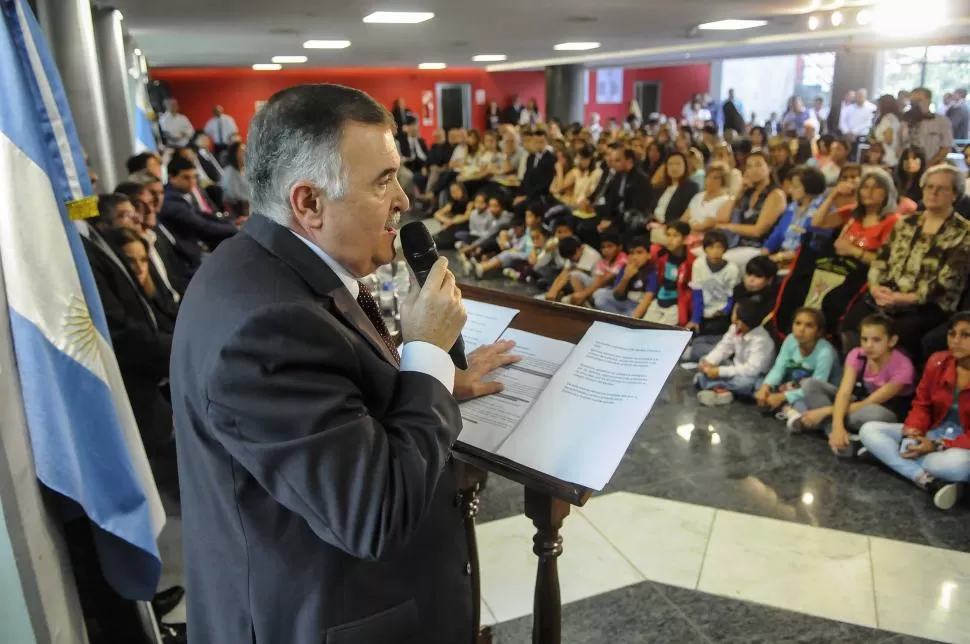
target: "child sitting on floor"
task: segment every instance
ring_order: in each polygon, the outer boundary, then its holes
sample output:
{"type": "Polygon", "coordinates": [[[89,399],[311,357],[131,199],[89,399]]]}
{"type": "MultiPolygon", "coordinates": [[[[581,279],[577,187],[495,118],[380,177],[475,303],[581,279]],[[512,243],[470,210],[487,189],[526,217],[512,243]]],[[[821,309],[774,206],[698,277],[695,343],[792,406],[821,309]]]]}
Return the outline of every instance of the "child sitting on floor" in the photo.
{"type": "MultiPolygon", "coordinates": [[[[482,279],[486,272],[500,268],[515,270],[511,267],[526,262],[531,251],[532,240],[528,232],[528,227],[525,218],[516,217],[512,220],[510,228],[500,231],[497,238],[497,243],[499,251],[497,255],[480,263],[473,258],[472,261],[477,278],[482,279]]],[[[535,215],[532,215],[532,222],[535,223],[535,215]]],[[[531,213],[527,209],[526,217],[531,213]]]]}
{"type": "Polygon", "coordinates": [[[691,281],[692,267],[695,257],[686,247],[686,240],[690,233],[690,225],[683,221],[677,220],[667,224],[664,230],[665,234],[664,248],[656,257],[656,271],[653,279],[648,286],[647,293],[635,310],[633,316],[649,322],[674,326],[685,326],[689,320],[691,297],[688,285],[691,281]]]}
{"type": "Polygon", "coordinates": [[[594,268],[592,281],[587,287],[573,294],[571,299],[573,304],[585,304],[596,291],[605,286],[613,283],[617,275],[623,271],[627,261],[627,255],[623,251],[619,235],[609,230],[600,234],[600,252],[602,259],[594,268]]]}
{"type": "Polygon", "coordinates": [[[734,289],[741,281],[740,271],[736,265],[723,259],[723,255],[727,248],[727,238],[724,232],[719,230],[711,230],[704,234],[702,243],[704,255],[693,263],[690,287],[692,291],[691,321],[687,324],[686,328],[695,332],[695,337],[691,347],[690,358],[695,361],[706,355],[731,324],[731,297],[734,289]],[[702,335],[712,339],[708,342],[696,342],[702,335]]]}
{"type": "Polygon", "coordinates": [[[841,384],[837,388],[825,381],[810,379],[801,383],[806,413],[789,416],[787,423],[790,431],[797,433],[811,429],[821,429],[829,438],[829,445],[835,454],[842,457],[853,457],[859,446],[856,435],[864,424],[870,421],[897,422],[905,416],[913,390],[915,379],[915,369],[909,358],[895,347],[898,340],[892,319],[877,313],[864,319],[860,325],[861,346],[850,351],[845,361],[841,384]]]}
{"type": "Polygon", "coordinates": [[[477,206],[473,213],[478,213],[480,221],[476,230],[471,232],[474,241],[467,245],[460,247],[458,257],[466,274],[471,274],[474,268],[470,260],[471,257],[477,257],[483,254],[490,255],[501,251],[497,243],[499,232],[509,227],[514,217],[513,213],[505,210],[502,200],[497,197],[491,197],[487,202],[487,208],[484,215],[478,212],[477,206]]]}
{"type": "Polygon", "coordinates": [[[743,302],[735,308],[732,325],[711,352],[701,360],[698,366],[698,401],[705,406],[728,405],[736,396],[752,396],[759,379],[769,370],[774,359],[775,351],[774,343],[769,333],[761,325],[762,320],[757,306],[751,302],[743,302]]]}
{"type": "Polygon", "coordinates": [[[945,511],[953,507],[970,477],[970,312],[961,312],[952,317],[947,332],[948,351],[935,353],[929,359],[916,391],[912,406],[903,423],[868,422],[860,430],[861,441],[870,453],[894,471],[931,494],[936,507],[945,511]]]}
{"type": "Polygon", "coordinates": [[[769,412],[778,412],[778,419],[785,420],[806,410],[803,399],[805,394],[800,385],[808,377],[827,384],[838,380],[838,356],[834,347],[822,337],[825,328],[823,314],[815,309],[803,307],[796,310],[793,320],[792,331],[784,341],[772,368],[765,377],[762,385],[755,394],[756,404],[769,412]]]}
{"type": "Polygon", "coordinates": [[[601,288],[594,293],[593,299],[595,308],[607,312],[631,316],[643,298],[652,275],[655,277],[655,270],[651,264],[649,252],[649,241],[644,237],[635,237],[629,242],[625,265],[622,271],[617,274],[612,286],[601,288]]]}
{"type": "Polygon", "coordinates": [[[582,290],[592,283],[595,266],[602,260],[601,255],[589,245],[583,243],[576,236],[560,239],[558,247],[560,257],[564,260],[563,268],[550,287],[544,297],[551,301],[560,301],[564,303],[572,303],[572,293],[582,290]]]}

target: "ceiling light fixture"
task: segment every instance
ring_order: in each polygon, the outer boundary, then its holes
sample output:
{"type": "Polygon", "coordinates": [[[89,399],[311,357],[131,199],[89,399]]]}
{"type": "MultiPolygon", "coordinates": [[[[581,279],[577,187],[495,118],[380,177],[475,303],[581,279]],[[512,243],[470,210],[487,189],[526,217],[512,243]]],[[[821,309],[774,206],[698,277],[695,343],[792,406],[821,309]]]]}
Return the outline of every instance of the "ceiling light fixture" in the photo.
{"type": "Polygon", "coordinates": [[[767,21],[763,20],[733,19],[726,19],[717,21],[699,24],[697,28],[700,30],[713,30],[717,31],[724,30],[728,31],[733,30],[740,30],[761,27],[767,24],[767,21]]]}
{"type": "Polygon", "coordinates": [[[306,63],[308,59],[307,56],[293,55],[282,55],[278,56],[273,56],[271,60],[273,63],[286,64],[295,64],[306,63]]]}
{"type": "Polygon", "coordinates": [[[376,11],[364,17],[362,21],[366,23],[387,24],[415,24],[427,21],[434,17],[434,13],[428,12],[409,12],[387,11],[376,11]]]}
{"type": "Polygon", "coordinates": [[[814,31],[818,29],[821,25],[821,21],[818,16],[809,16],[808,23],[808,28],[810,31],[814,31]]]}
{"type": "Polygon", "coordinates": [[[599,48],[602,45],[598,42],[567,42],[554,45],[554,49],[558,51],[585,51],[599,48]]]}
{"type": "Polygon", "coordinates": [[[844,20],[844,14],[840,11],[835,11],[830,15],[831,24],[836,27],[840,26],[844,20]]]}
{"type": "Polygon", "coordinates": [[[503,54],[480,54],[472,57],[473,62],[496,62],[503,61],[507,60],[507,56],[503,54]]]}
{"type": "Polygon", "coordinates": [[[867,9],[861,9],[856,15],[856,21],[858,25],[862,26],[866,26],[872,23],[873,18],[873,14],[871,10],[867,9]]]}
{"type": "Polygon", "coordinates": [[[438,62],[425,62],[419,64],[418,68],[422,70],[441,70],[447,67],[446,63],[438,62]]]}
{"type": "Polygon", "coordinates": [[[141,56],[143,51],[138,48],[135,48],[133,51],[134,55],[139,56],[141,56]]]}
{"type": "Polygon", "coordinates": [[[303,43],[303,48],[310,49],[343,49],[347,48],[351,45],[351,41],[347,40],[309,40],[303,43]]]}
{"type": "Polygon", "coordinates": [[[277,63],[258,63],[252,65],[252,69],[256,71],[276,71],[282,69],[282,65],[277,63]]]}

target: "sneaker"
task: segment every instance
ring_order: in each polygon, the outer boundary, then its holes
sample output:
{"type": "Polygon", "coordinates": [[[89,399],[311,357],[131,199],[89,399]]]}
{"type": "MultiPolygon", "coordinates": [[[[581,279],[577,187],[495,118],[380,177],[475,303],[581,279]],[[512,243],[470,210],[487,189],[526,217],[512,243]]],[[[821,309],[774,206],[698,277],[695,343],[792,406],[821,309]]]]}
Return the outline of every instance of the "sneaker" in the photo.
{"type": "Polygon", "coordinates": [[[786,414],[783,419],[789,432],[793,434],[802,433],[804,430],[804,426],[801,419],[802,419],[803,414],[792,407],[788,407],[786,414]]]}
{"type": "Polygon", "coordinates": [[[871,454],[869,448],[860,442],[859,441],[859,445],[855,453],[855,457],[860,459],[867,458],[871,454]]]}
{"type": "Polygon", "coordinates": [[[462,249],[463,249],[468,246],[468,244],[464,242],[460,241],[456,241],[454,245],[454,247],[455,251],[460,253],[462,249]]]}
{"type": "Polygon", "coordinates": [[[472,262],[466,255],[462,253],[458,253],[458,260],[461,265],[463,272],[465,276],[472,274],[474,267],[472,262]]]}
{"type": "Polygon", "coordinates": [[[475,275],[478,279],[482,279],[484,275],[484,270],[483,266],[473,259],[471,262],[475,275]]]}
{"type": "Polygon", "coordinates": [[[721,406],[730,404],[733,400],[733,394],[725,388],[717,388],[712,390],[706,390],[698,392],[698,400],[700,404],[710,407],[721,406]]]}
{"type": "Polygon", "coordinates": [[[960,497],[961,488],[959,484],[937,479],[935,479],[929,483],[927,488],[933,498],[934,505],[939,509],[944,510],[948,510],[952,508],[960,497]]]}
{"type": "Polygon", "coordinates": [[[508,278],[514,281],[519,281],[521,278],[521,273],[513,268],[507,268],[503,270],[503,275],[508,278]]]}

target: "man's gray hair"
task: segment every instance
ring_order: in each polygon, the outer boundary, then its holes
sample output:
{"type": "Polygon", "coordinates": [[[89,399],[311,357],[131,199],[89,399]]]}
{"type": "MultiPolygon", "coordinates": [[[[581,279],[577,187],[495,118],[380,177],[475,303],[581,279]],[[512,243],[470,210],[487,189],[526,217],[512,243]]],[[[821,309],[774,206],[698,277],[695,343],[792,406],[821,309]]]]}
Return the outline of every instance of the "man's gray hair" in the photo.
{"type": "Polygon", "coordinates": [[[953,188],[957,199],[961,198],[965,191],[966,185],[967,173],[961,169],[953,165],[946,163],[941,163],[927,169],[920,181],[920,187],[923,188],[931,175],[943,172],[949,173],[953,182],[953,188]]]}
{"type": "Polygon", "coordinates": [[[143,186],[146,186],[153,183],[161,182],[161,178],[146,170],[142,170],[131,174],[128,178],[128,180],[143,186]]]}
{"type": "Polygon", "coordinates": [[[246,173],[251,189],[251,211],[264,215],[282,225],[288,226],[291,218],[289,195],[292,185],[306,179],[322,190],[330,201],[346,198],[348,187],[348,169],[343,166],[340,150],[343,128],[348,122],[393,127],[393,119],[387,109],[359,90],[332,84],[297,85],[276,93],[255,115],[250,125],[246,155],[246,173]]]}

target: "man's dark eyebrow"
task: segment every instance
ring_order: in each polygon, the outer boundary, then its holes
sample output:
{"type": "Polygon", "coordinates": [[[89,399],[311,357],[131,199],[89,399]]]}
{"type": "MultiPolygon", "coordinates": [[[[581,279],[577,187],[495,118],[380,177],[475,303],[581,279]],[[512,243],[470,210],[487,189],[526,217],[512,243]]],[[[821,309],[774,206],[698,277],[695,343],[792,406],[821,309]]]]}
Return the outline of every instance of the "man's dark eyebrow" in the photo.
{"type": "Polygon", "coordinates": [[[397,173],[397,168],[390,167],[386,169],[379,174],[375,180],[375,183],[379,182],[385,178],[389,179],[389,178],[397,173]]]}

